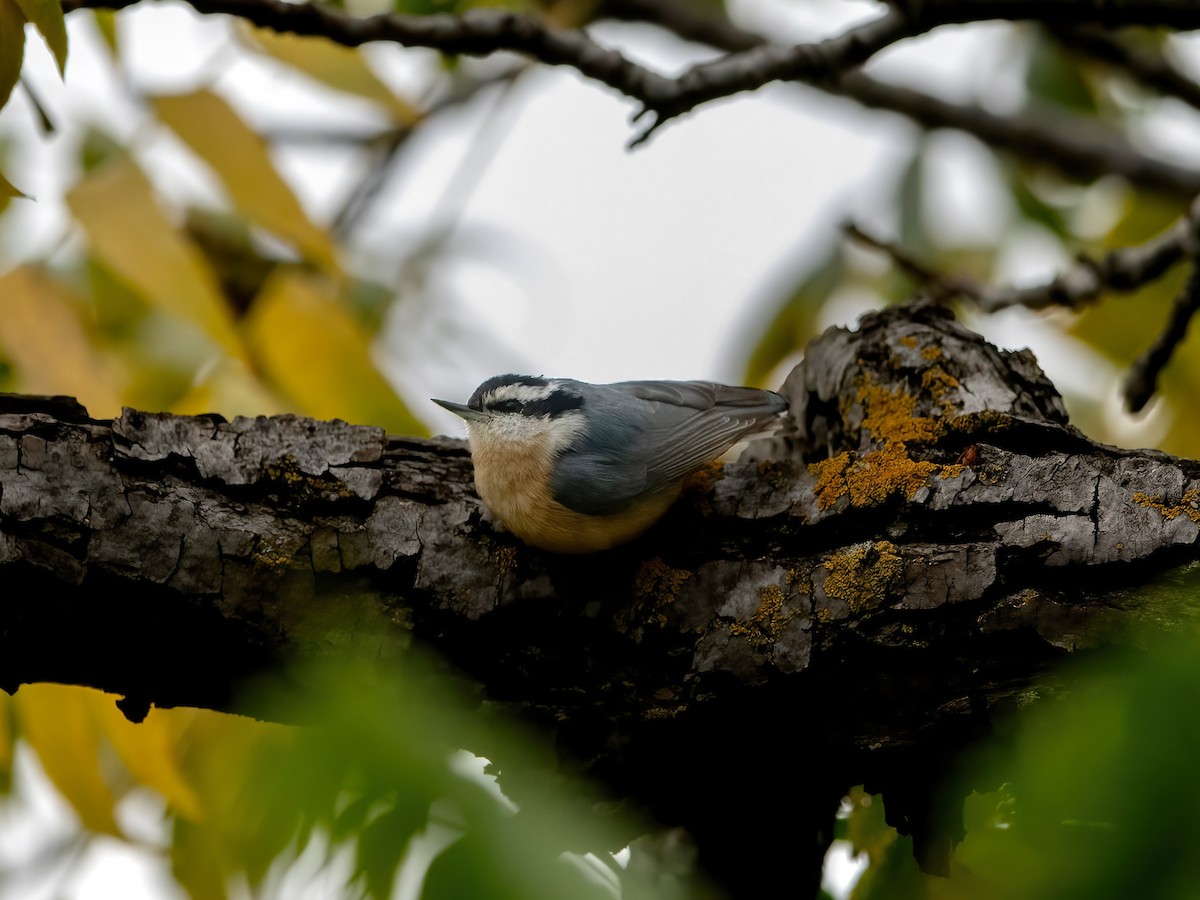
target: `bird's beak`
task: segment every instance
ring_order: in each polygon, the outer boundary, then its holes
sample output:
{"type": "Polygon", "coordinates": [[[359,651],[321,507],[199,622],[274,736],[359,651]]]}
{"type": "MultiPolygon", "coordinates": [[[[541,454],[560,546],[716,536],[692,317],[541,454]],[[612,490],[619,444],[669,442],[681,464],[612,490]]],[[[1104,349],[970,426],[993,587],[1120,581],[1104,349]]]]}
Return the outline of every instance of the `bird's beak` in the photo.
{"type": "Polygon", "coordinates": [[[483,418],[483,413],[464,404],[438,399],[432,399],[432,401],[447,410],[459,416],[468,422],[477,421],[483,418]]]}

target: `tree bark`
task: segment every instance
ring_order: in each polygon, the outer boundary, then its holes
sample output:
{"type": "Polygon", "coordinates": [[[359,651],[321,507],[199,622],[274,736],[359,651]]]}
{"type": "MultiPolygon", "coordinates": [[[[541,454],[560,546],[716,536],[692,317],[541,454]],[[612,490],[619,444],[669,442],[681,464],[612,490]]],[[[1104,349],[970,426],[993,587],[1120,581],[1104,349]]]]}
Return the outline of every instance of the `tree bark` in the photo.
{"type": "Polygon", "coordinates": [[[999,352],[936,307],[917,305],[866,316],[854,332],[834,328],[817,340],[783,387],[792,404],[792,433],[753,445],[737,462],[702,472],[662,523],[633,545],[591,557],[558,557],[526,548],[492,525],[472,488],[469,455],[461,441],[386,437],[380,429],[287,416],[249,420],[126,411],[114,421],[95,421],[68,399],[9,396],[0,401],[0,560],[7,589],[0,619],[0,686],[47,680],[94,686],[125,695],[121,707],[135,720],[153,704],[229,708],[239,681],[291,654],[312,656],[354,648],[385,657],[402,655],[414,635],[475,679],[486,696],[553,730],[562,752],[616,792],[694,835],[705,867],[735,896],[765,896],[786,877],[802,896],[818,879],[838,800],[855,783],[883,793],[890,820],[913,838],[923,866],[943,871],[962,824],[937,815],[932,788],[945,780],[945,763],[1030,693],[1034,678],[1067,652],[1117,641],[1132,622],[1171,615],[1139,598],[1136,586],[1197,556],[1200,504],[1197,462],[1095,444],[1068,425],[1061,399],[1028,352],[999,352]]]}

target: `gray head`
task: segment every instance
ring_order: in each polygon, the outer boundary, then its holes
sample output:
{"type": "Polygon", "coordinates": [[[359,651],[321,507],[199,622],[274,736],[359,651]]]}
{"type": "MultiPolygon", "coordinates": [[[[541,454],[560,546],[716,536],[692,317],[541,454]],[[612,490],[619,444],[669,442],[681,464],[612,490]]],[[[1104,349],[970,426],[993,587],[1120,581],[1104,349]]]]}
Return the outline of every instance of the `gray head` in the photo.
{"type": "Polygon", "coordinates": [[[435,403],[463,418],[468,424],[473,436],[477,431],[475,426],[515,438],[547,430],[556,424],[571,421],[579,416],[584,401],[579,383],[568,379],[557,379],[515,374],[490,377],[475,390],[466,404],[434,399],[435,403]]]}

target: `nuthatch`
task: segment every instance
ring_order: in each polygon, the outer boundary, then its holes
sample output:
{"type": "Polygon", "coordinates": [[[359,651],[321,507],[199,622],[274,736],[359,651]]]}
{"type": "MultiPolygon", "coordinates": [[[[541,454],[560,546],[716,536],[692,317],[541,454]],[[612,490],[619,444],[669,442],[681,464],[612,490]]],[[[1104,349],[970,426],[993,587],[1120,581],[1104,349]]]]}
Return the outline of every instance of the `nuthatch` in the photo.
{"type": "Polygon", "coordinates": [[[558,553],[590,553],[634,539],[657,521],[678,496],[687,477],[743,439],[771,429],[788,404],[780,395],[770,391],[699,381],[634,381],[609,384],[592,384],[568,379],[501,374],[477,387],[466,405],[442,400],[433,401],[466,420],[478,492],[497,519],[525,543],[558,553]]]}

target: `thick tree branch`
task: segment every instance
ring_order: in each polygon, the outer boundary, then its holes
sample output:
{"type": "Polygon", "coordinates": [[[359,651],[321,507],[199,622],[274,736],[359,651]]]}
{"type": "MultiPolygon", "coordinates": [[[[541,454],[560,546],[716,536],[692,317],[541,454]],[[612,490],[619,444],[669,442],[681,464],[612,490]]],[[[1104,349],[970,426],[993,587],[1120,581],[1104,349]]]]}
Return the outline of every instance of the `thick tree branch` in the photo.
{"type": "Polygon", "coordinates": [[[560,747],[616,792],[693,831],[708,869],[747,896],[763,896],[780,877],[816,879],[837,800],[849,785],[866,782],[883,792],[931,869],[944,865],[942,827],[905,787],[942,778],[941,761],[989,729],[1043,668],[1066,651],[1108,642],[1139,617],[1159,619],[1124,588],[1200,555],[1200,464],[1146,451],[1121,451],[1093,444],[1066,425],[1061,401],[1028,355],[998,352],[932,307],[870,315],[856,333],[834,329],[813,345],[784,388],[793,403],[795,434],[758,445],[737,464],[704,475],[663,523],[634,545],[594,557],[558,557],[530,550],[493,529],[471,488],[469,456],[459,442],[388,439],[377,429],[286,417],[252,420],[136,413],[104,423],[65,403],[10,397],[0,413],[0,565],[7,591],[0,623],[0,685],[51,679],[123,692],[135,714],[151,703],[226,707],[238,679],[288,653],[321,654],[352,645],[384,658],[401,653],[415,634],[476,679],[488,699],[510,705],[555,732],[560,747]],[[791,763],[762,790],[699,792],[694,787],[715,772],[747,772],[784,752],[791,763]],[[794,804],[798,834],[773,827],[780,798],[794,804]],[[797,876],[794,846],[812,847],[797,876]]]}

